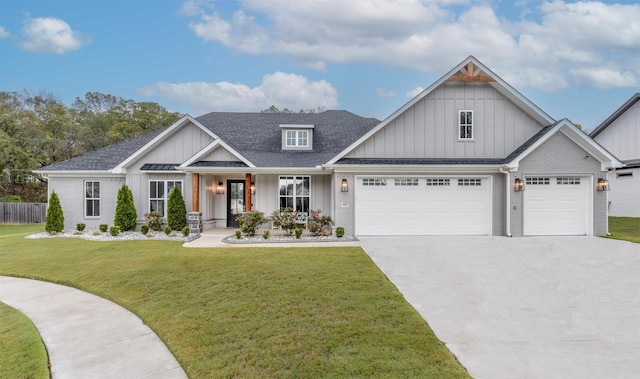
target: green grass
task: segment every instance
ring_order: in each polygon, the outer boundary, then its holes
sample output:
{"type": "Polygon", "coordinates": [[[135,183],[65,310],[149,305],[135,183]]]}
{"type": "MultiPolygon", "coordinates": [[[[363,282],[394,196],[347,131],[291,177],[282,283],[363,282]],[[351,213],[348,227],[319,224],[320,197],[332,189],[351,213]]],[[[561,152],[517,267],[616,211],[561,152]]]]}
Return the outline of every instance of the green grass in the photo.
{"type": "Polygon", "coordinates": [[[37,330],[29,318],[17,310],[1,302],[0,303],[0,377],[5,378],[49,378],[48,362],[47,353],[37,330]]]}
{"type": "Polygon", "coordinates": [[[616,239],[625,240],[637,243],[640,243],[640,218],[620,217],[609,217],[609,231],[612,235],[608,238],[616,239]]]}
{"type": "Polygon", "coordinates": [[[368,377],[407,378],[411,377],[468,378],[467,372],[436,337],[424,321],[360,248],[331,247],[321,248],[266,248],[192,249],[182,248],[180,243],[164,241],[96,242],[73,239],[50,239],[26,240],[21,236],[38,231],[42,227],[0,226],[0,274],[36,278],[73,286],[117,302],[140,316],[165,342],[191,378],[228,377],[368,377]]]}

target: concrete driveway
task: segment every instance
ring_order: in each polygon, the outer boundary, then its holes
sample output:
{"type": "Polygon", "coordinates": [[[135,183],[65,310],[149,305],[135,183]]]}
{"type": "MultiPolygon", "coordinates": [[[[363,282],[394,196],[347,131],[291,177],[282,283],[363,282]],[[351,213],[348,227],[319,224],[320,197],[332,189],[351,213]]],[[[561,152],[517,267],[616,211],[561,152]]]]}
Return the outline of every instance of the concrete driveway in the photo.
{"type": "Polygon", "coordinates": [[[429,324],[437,335],[475,378],[640,378],[640,245],[594,237],[549,237],[527,238],[485,237],[361,237],[361,244],[367,253],[429,324]]]}

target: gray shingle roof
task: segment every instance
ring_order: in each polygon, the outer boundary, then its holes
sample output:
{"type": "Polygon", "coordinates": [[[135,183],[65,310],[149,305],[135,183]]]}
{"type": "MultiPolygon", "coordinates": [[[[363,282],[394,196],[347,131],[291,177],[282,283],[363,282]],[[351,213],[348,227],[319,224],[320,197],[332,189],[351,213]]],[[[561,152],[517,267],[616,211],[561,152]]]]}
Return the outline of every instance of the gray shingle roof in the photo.
{"type": "Polygon", "coordinates": [[[203,125],[211,130],[234,149],[258,167],[314,167],[327,162],[367,132],[379,124],[379,120],[372,118],[363,118],[347,111],[326,111],[319,113],[301,113],[287,114],[265,113],[232,113],[214,112],[195,118],[203,125]],[[282,150],[282,135],[281,124],[301,124],[314,125],[313,134],[313,151],[300,151],[282,150]]]}
{"type": "Polygon", "coordinates": [[[136,151],[141,148],[164,130],[155,131],[133,139],[125,141],[97,150],[45,167],[39,170],[44,172],[49,171],[106,171],[115,167],[136,151]]]}
{"type": "Polygon", "coordinates": [[[640,101],[640,92],[635,94],[621,106],[615,111],[604,121],[598,126],[589,134],[591,138],[594,138],[602,132],[618,118],[623,114],[637,102],[640,101]]]}

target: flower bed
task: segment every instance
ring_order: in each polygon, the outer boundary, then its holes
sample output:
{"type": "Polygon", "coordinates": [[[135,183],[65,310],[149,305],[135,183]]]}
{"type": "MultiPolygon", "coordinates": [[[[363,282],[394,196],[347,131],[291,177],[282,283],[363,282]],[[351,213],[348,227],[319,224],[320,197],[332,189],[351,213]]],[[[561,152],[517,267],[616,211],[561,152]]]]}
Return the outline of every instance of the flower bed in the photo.
{"type": "Polygon", "coordinates": [[[282,234],[273,234],[266,239],[258,235],[250,237],[246,236],[242,236],[239,240],[235,235],[231,235],[224,238],[222,242],[233,244],[248,244],[271,243],[285,243],[308,242],[344,242],[359,241],[355,236],[347,235],[339,238],[334,236],[322,236],[302,235],[299,239],[294,236],[289,236],[282,234]]]}
{"type": "Polygon", "coordinates": [[[199,234],[191,234],[187,237],[184,237],[181,232],[175,232],[175,236],[170,236],[163,232],[151,231],[146,235],[139,232],[122,232],[116,236],[111,236],[109,232],[89,231],[77,232],[79,231],[64,231],[53,235],[46,232],[38,233],[27,236],[24,238],[81,238],[86,240],[99,241],[111,241],[134,240],[167,240],[185,242],[189,242],[198,238],[199,234]]]}

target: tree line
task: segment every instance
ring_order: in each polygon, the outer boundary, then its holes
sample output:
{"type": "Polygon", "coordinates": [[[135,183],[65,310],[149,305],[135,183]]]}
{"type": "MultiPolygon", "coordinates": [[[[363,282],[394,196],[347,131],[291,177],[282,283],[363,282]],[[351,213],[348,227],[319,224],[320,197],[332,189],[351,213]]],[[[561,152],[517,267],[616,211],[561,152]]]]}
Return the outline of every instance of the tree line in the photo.
{"type": "Polygon", "coordinates": [[[138,102],[113,95],[96,92],[87,92],[83,98],[77,97],[71,106],[66,106],[55,95],[45,92],[35,94],[27,92],[0,92],[0,201],[13,201],[46,202],[46,179],[33,173],[32,171],[121,141],[136,137],[173,124],[181,115],[175,112],[170,112],[155,102],[138,102]]]}

